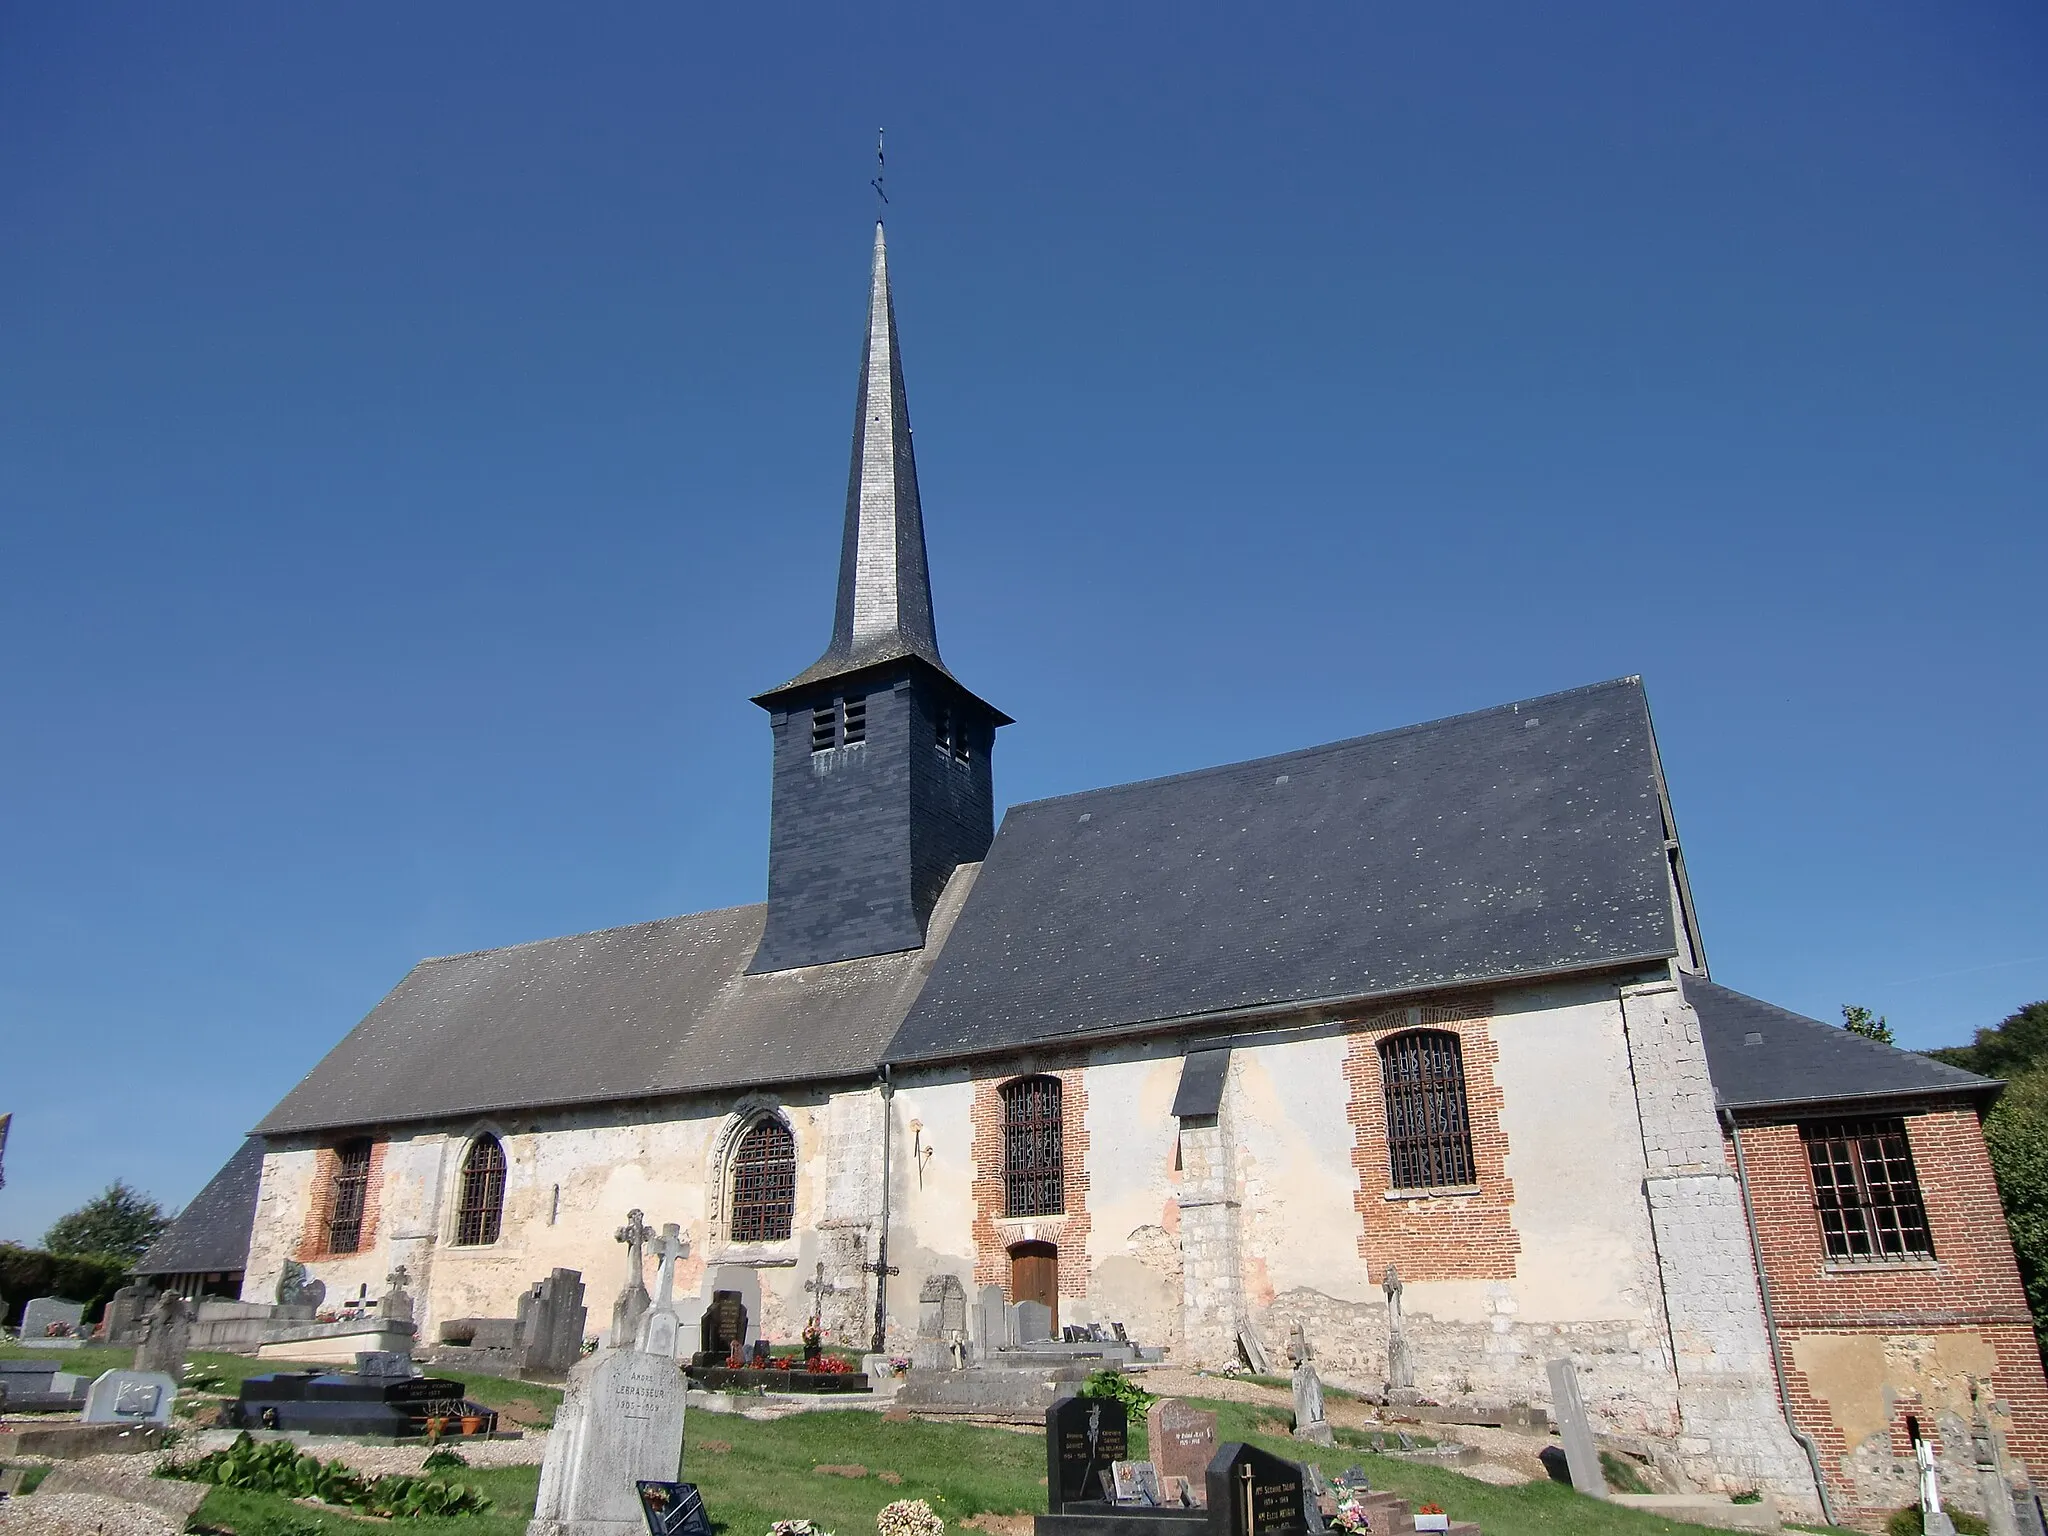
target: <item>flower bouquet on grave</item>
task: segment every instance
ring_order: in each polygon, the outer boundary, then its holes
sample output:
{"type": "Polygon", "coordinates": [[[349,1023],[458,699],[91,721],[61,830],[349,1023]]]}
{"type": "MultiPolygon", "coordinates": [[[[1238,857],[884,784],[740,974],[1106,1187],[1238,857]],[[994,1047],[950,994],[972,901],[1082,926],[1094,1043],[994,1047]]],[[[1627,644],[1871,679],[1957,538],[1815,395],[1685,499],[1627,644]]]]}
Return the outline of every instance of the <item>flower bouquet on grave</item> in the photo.
{"type": "Polygon", "coordinates": [[[806,1369],[816,1370],[824,1348],[822,1330],[815,1321],[806,1324],[802,1334],[803,1355],[806,1369]]]}
{"type": "Polygon", "coordinates": [[[730,1345],[725,1365],[729,1369],[745,1369],[747,1365],[747,1359],[740,1342],[736,1338],[730,1345]]]}
{"type": "Polygon", "coordinates": [[[876,1517],[877,1536],[944,1536],[945,1524],[923,1499],[907,1499],[893,1502],[883,1508],[876,1517]]]}
{"type": "Polygon", "coordinates": [[[827,1356],[822,1354],[806,1362],[806,1369],[819,1374],[848,1374],[852,1372],[852,1367],[845,1359],[835,1356],[827,1356]]]}
{"type": "Polygon", "coordinates": [[[775,1521],[770,1528],[770,1536],[833,1536],[833,1533],[819,1530],[810,1519],[788,1519],[775,1521]]]}
{"type": "Polygon", "coordinates": [[[1370,1522],[1362,1503],[1355,1493],[1339,1500],[1335,1514],[1331,1517],[1330,1525],[1337,1530],[1348,1533],[1352,1536],[1370,1536],[1370,1522]]]}

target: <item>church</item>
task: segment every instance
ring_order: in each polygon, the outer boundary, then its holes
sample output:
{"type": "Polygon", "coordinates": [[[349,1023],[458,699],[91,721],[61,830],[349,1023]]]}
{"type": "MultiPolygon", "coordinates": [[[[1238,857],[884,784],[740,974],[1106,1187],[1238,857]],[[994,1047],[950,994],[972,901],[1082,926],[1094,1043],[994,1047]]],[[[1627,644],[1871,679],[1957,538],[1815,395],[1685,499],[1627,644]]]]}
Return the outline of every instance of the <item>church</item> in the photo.
{"type": "Polygon", "coordinates": [[[520,1292],[558,1265],[584,1273],[596,1327],[624,1277],[626,1212],[679,1224],[691,1247],[676,1272],[686,1325],[716,1291],[738,1291],[765,1337],[792,1343],[817,1305],[837,1342],[902,1348],[929,1276],[1043,1302],[1061,1323],[1116,1322],[1181,1366],[1220,1369],[1304,1323],[1327,1379],[1383,1393],[1398,1325],[1408,1389],[1439,1405],[1550,1403],[1546,1361],[1572,1358],[1597,1427],[1651,1444],[1675,1475],[1704,1490],[1770,1489],[1794,1510],[1847,1516],[1908,1501],[1916,1431],[1961,1473],[1977,1424],[2048,1480],[2048,1393],[1978,1124],[2002,1085],[1776,1008],[1712,981],[1642,683],[1634,676],[1291,753],[1010,807],[997,822],[991,763],[1009,717],[949,671],[939,647],[886,249],[877,226],[831,642],[813,666],[757,696],[773,740],[766,902],[421,962],[254,1128],[240,1294],[265,1302],[294,1260],[338,1295],[377,1294],[399,1264],[411,1275],[423,1337],[448,1318],[509,1315],[520,1292]]]}

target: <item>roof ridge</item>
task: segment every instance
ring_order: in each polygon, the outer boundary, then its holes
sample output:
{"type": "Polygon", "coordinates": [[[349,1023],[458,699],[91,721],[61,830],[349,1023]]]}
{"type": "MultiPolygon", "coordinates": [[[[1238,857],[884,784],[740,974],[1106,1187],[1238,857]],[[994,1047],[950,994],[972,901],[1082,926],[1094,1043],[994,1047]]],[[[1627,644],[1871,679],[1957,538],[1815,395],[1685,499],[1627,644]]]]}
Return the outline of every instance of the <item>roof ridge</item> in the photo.
{"type": "Polygon", "coordinates": [[[468,951],[422,957],[415,962],[414,968],[489,955],[507,954],[547,945],[620,933],[698,918],[705,918],[765,907],[766,902],[751,902],[688,913],[674,914],[658,918],[530,940],[508,945],[484,947],[468,951]]]}
{"type": "Polygon", "coordinates": [[[1005,814],[1084,798],[1151,788],[1218,775],[1247,768],[1284,763],[1498,715],[1516,713],[1530,707],[1628,687],[1642,693],[1642,674],[1629,674],[1620,677],[1470,711],[1263,756],[1051,796],[1010,805],[1005,814]]]}

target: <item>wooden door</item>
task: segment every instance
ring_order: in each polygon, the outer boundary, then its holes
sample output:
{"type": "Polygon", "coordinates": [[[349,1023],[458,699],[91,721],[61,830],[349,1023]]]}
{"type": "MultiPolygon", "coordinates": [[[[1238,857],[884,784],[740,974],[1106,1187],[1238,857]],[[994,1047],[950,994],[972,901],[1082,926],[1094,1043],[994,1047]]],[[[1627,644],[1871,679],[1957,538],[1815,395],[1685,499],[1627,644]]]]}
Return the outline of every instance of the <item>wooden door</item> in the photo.
{"type": "Polygon", "coordinates": [[[1051,1314],[1052,1337],[1059,1338],[1058,1283],[1058,1260],[1055,1245],[1043,1242],[1025,1242],[1010,1248],[1011,1264],[1010,1298],[1012,1302],[1033,1301],[1046,1306],[1051,1314]]]}

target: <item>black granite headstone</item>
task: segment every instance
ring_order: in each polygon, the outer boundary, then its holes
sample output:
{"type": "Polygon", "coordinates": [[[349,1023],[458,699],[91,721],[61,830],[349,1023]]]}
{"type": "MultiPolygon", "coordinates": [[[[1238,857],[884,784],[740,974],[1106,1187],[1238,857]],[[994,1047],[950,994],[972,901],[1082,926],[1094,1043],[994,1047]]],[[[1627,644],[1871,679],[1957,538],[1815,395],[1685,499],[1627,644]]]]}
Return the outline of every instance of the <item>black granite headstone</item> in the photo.
{"type": "Polygon", "coordinates": [[[716,1291],[704,1312],[700,1326],[700,1353],[707,1363],[724,1363],[735,1344],[745,1344],[749,1316],[738,1291],[716,1291]]]}
{"type": "Polygon", "coordinates": [[[1306,1536],[1309,1526],[1305,1510],[1305,1480],[1300,1465],[1242,1443],[1230,1442],[1220,1445],[1206,1472],[1210,1519],[1215,1536],[1306,1536]]]}
{"type": "Polygon", "coordinates": [[[639,1480],[635,1482],[642,1509],[651,1536],[713,1536],[701,1496],[696,1486],[691,1484],[639,1480]]]}
{"type": "Polygon", "coordinates": [[[1109,1398],[1061,1397],[1046,1412],[1048,1513],[1058,1515],[1071,1503],[1104,1501],[1101,1474],[1109,1470],[1113,1462],[1129,1459],[1127,1409],[1121,1401],[1109,1398]]]}

